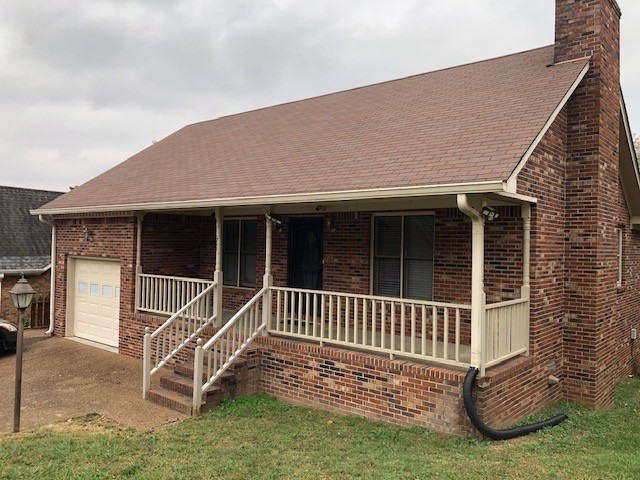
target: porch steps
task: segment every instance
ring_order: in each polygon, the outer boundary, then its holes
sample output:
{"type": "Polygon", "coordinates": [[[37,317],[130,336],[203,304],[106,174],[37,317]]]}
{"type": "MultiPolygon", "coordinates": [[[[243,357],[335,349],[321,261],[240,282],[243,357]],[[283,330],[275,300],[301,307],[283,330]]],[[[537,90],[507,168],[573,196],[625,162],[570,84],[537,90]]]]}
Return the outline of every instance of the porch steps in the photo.
{"type": "MultiPolygon", "coordinates": [[[[212,387],[202,395],[201,412],[215,410],[224,399],[254,394],[258,394],[258,381],[259,351],[253,347],[245,351],[222,375],[212,387]]],[[[192,405],[193,387],[193,353],[189,359],[174,366],[173,373],[160,378],[160,385],[152,388],[149,392],[147,398],[154,403],[168,407],[185,414],[190,415],[194,414],[192,405]]],[[[203,372],[203,382],[206,378],[206,373],[203,372]]]]}

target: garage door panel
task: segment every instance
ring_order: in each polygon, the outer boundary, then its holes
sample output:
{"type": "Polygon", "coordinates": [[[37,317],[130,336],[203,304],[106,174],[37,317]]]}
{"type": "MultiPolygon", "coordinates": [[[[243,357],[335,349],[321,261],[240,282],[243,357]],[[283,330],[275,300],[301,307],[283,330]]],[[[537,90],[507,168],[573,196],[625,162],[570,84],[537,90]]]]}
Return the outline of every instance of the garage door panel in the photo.
{"type": "Polygon", "coordinates": [[[112,346],[118,346],[119,314],[119,301],[116,295],[120,288],[120,265],[114,262],[99,260],[90,260],[80,259],[75,261],[74,316],[74,322],[73,331],[75,336],[112,346]]]}

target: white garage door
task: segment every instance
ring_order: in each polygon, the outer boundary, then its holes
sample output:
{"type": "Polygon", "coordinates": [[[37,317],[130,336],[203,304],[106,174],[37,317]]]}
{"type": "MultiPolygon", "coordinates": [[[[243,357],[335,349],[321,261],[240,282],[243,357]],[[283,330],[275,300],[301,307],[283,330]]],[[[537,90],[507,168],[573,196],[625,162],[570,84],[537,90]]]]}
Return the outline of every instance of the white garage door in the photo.
{"type": "Polygon", "coordinates": [[[78,337],[115,347],[118,347],[119,319],[120,276],[120,264],[115,262],[96,260],[75,259],[74,286],[74,311],[73,334],[78,337]]]}

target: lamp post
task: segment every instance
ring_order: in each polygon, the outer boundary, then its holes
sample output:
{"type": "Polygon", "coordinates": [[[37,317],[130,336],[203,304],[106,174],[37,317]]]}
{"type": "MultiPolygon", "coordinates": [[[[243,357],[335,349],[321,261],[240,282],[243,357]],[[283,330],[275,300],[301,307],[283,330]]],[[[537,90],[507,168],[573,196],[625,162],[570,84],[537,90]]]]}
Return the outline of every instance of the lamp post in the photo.
{"type": "Polygon", "coordinates": [[[13,431],[18,432],[20,428],[21,389],[22,377],[23,332],[24,330],[24,322],[23,317],[25,309],[29,307],[36,292],[31,287],[23,275],[13,288],[9,291],[13,304],[18,310],[18,335],[16,349],[16,364],[15,387],[14,414],[14,422],[13,431]]]}

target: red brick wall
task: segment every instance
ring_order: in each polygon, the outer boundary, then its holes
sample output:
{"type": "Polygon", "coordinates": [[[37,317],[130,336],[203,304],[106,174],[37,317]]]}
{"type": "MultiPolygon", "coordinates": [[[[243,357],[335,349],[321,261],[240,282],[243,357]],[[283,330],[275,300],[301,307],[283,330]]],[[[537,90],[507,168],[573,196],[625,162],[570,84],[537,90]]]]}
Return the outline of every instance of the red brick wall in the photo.
{"type": "MultiPolygon", "coordinates": [[[[181,215],[171,215],[149,214],[144,217],[142,225],[141,260],[144,273],[151,274],[199,278],[203,269],[202,254],[206,262],[208,249],[215,249],[215,241],[210,246],[202,244],[202,240],[206,238],[207,227],[211,228],[213,223],[210,217],[200,217],[181,215]]],[[[215,255],[213,264],[215,267],[215,255]]],[[[206,278],[213,278],[212,275],[206,278]]]]}
{"type": "Polygon", "coordinates": [[[370,294],[371,236],[372,217],[371,213],[353,212],[346,212],[325,216],[324,241],[324,249],[323,288],[330,291],[338,291],[365,294],[370,294]],[[327,228],[327,220],[331,221],[331,229],[327,228]]]}
{"type": "Polygon", "coordinates": [[[306,344],[270,337],[264,337],[257,340],[261,354],[261,390],[284,401],[330,411],[376,419],[407,426],[421,426],[438,432],[465,435],[477,435],[467,418],[463,407],[461,386],[464,378],[464,372],[455,372],[428,366],[311,344],[306,344]]]}
{"type": "Polygon", "coordinates": [[[57,234],[55,302],[55,335],[64,336],[66,331],[66,304],[69,257],[78,257],[99,258],[118,260],[121,268],[120,325],[119,351],[130,356],[139,356],[144,328],[133,320],[133,313],[135,282],[136,217],[112,217],[114,218],[56,219],[57,234]],[[84,227],[86,227],[90,235],[90,240],[85,240],[84,227]]]}
{"type": "MultiPolygon", "coordinates": [[[[434,278],[434,300],[449,302],[471,304],[471,220],[457,209],[441,209],[435,211],[434,278]]],[[[522,236],[523,226],[519,207],[495,207],[500,217],[492,222],[485,222],[485,266],[484,279],[487,302],[491,303],[520,298],[520,288],[522,284],[522,236]]]]}
{"type": "MultiPolygon", "coordinates": [[[[620,80],[619,75],[619,9],[612,0],[586,1],[560,0],[558,4],[558,17],[556,58],[561,60],[583,53],[592,54],[590,71],[568,103],[568,123],[566,185],[567,226],[566,263],[566,310],[568,315],[564,338],[566,381],[564,385],[566,398],[598,408],[605,408],[613,405],[615,383],[629,372],[628,355],[629,330],[632,322],[637,322],[633,308],[637,303],[626,291],[638,285],[629,278],[624,289],[616,289],[616,227],[623,224],[628,231],[629,220],[619,179],[620,80]]],[[[627,244],[627,251],[631,255],[638,247],[627,244]]],[[[638,240],[634,234],[627,236],[627,243],[638,240]]]]}
{"type": "MultiPolygon", "coordinates": [[[[371,215],[367,213],[357,213],[349,212],[324,216],[323,242],[324,254],[323,277],[323,289],[365,294],[369,293],[370,274],[369,270],[371,215]],[[331,229],[327,227],[327,219],[331,219],[331,229]]],[[[223,296],[223,307],[230,309],[238,309],[252,297],[262,286],[262,277],[264,273],[265,233],[264,216],[258,216],[258,235],[256,277],[256,289],[224,287],[223,296]]],[[[272,244],[272,272],[274,285],[283,286],[288,285],[288,261],[289,221],[292,216],[277,216],[283,222],[273,229],[272,244]]],[[[309,217],[307,214],[298,217],[309,217]]]]}
{"type": "Polygon", "coordinates": [[[498,395],[491,399],[487,396],[488,409],[497,408],[508,397],[513,408],[523,413],[532,413],[552,404],[562,398],[562,386],[565,380],[563,369],[563,328],[565,317],[565,206],[564,187],[566,163],[567,108],[560,113],[522,170],[518,179],[518,192],[538,198],[538,202],[532,208],[531,231],[531,296],[530,319],[530,354],[534,361],[532,365],[511,379],[502,381],[503,396],[498,395]],[[549,375],[554,375],[562,379],[561,385],[549,387],[547,381],[549,375]]]}

